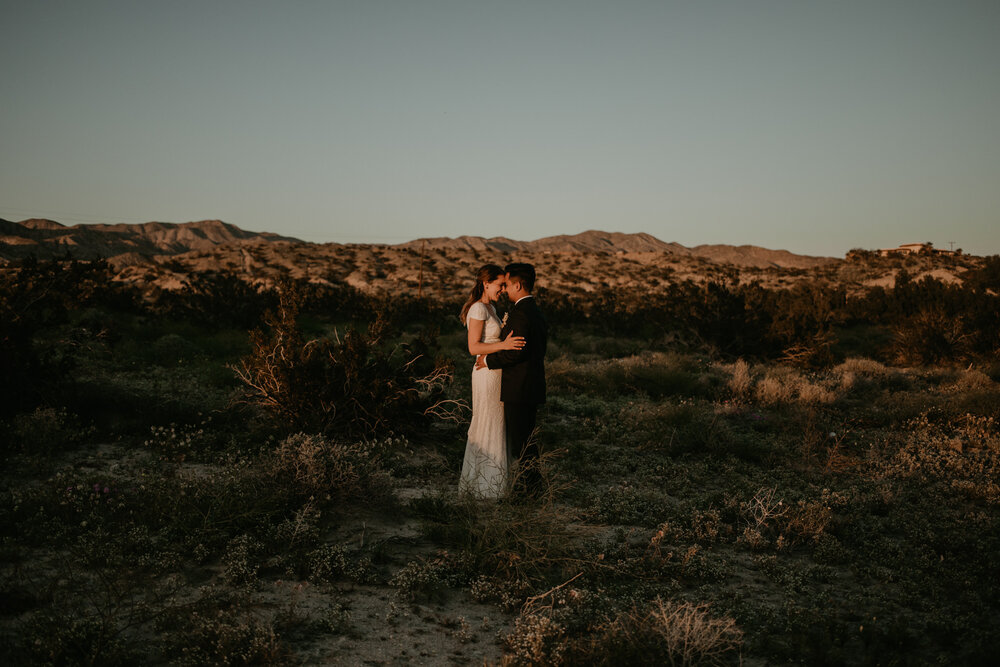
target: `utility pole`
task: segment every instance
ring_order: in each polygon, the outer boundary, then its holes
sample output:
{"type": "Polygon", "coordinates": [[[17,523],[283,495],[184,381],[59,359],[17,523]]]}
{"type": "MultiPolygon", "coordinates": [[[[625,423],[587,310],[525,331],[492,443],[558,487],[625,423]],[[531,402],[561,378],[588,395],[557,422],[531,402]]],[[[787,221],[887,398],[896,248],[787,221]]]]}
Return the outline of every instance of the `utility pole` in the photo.
{"type": "Polygon", "coordinates": [[[950,249],[950,251],[953,251],[955,242],[953,241],[949,241],[950,249]]]}
{"type": "Polygon", "coordinates": [[[419,275],[418,288],[418,298],[422,298],[422,285],[423,273],[424,257],[426,241],[424,238],[421,245],[421,254],[419,275]]]}

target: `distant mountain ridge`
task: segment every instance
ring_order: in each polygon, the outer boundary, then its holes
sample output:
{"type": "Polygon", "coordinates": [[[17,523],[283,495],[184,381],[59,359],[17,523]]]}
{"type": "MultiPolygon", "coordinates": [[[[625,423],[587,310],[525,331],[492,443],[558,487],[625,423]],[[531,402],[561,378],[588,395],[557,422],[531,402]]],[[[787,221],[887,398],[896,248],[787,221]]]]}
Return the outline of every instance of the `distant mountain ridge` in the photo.
{"type": "MultiPolygon", "coordinates": [[[[76,258],[84,259],[120,257],[129,263],[138,262],[142,257],[178,255],[191,252],[207,252],[222,246],[242,246],[283,242],[307,246],[313,245],[294,238],[267,232],[251,232],[218,220],[178,223],[151,222],[139,224],[81,224],[69,226],[48,219],[34,219],[12,222],[0,219],[0,259],[9,261],[33,254],[40,258],[61,257],[69,250],[76,258]]],[[[600,253],[703,258],[711,262],[747,267],[811,268],[838,261],[834,258],[800,255],[784,250],[772,250],[755,246],[703,245],[690,248],[674,242],[665,242],[647,233],[626,233],[589,230],[575,235],[557,235],[530,241],[520,241],[502,237],[485,238],[476,236],[444,237],[418,239],[393,246],[399,248],[485,252],[505,256],[520,254],[600,253]]]]}
{"type": "Polygon", "coordinates": [[[574,235],[561,235],[542,238],[534,241],[517,241],[502,237],[487,238],[467,236],[452,238],[443,237],[420,239],[404,243],[399,246],[418,250],[423,244],[432,249],[448,249],[486,251],[504,254],[523,253],[569,253],[576,252],[589,253],[602,252],[627,254],[636,253],[659,253],[683,257],[699,257],[715,263],[725,263],[746,267],[811,268],[839,260],[835,258],[800,255],[784,250],[773,250],[756,246],[702,245],[689,248],[675,242],[665,242],[647,233],[625,233],[590,230],[574,235]]]}
{"type": "Polygon", "coordinates": [[[151,222],[139,224],[81,224],[69,226],[48,219],[32,219],[19,222],[12,222],[0,219],[0,257],[9,260],[33,254],[40,258],[60,257],[68,251],[80,259],[107,258],[130,253],[145,255],[172,255],[195,251],[207,251],[222,245],[235,244],[239,245],[277,242],[304,243],[297,239],[266,232],[260,233],[245,231],[236,226],[217,220],[182,223],[151,222]]]}

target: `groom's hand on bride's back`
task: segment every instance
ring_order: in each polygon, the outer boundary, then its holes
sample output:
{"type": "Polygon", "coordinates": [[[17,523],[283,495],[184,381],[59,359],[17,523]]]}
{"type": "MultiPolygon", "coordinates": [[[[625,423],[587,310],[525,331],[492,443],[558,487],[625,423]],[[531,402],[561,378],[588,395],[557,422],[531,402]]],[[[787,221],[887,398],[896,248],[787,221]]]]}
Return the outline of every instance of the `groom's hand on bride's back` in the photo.
{"type": "Polygon", "coordinates": [[[519,350],[525,346],[525,340],[523,336],[516,336],[512,330],[503,341],[505,350],[519,350]]]}
{"type": "Polygon", "coordinates": [[[488,367],[492,369],[501,368],[515,364],[523,360],[530,343],[528,336],[530,324],[524,314],[514,310],[507,324],[501,332],[501,338],[506,341],[512,336],[519,338],[524,342],[520,348],[503,350],[489,354],[486,361],[488,367]]]}

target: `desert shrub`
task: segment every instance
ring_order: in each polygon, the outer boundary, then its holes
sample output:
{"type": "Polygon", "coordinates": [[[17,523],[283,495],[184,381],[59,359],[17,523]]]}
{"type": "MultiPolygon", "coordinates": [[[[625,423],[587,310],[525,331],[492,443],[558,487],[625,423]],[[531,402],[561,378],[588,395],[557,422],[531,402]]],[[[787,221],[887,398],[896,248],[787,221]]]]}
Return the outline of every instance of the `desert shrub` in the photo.
{"type": "Polygon", "coordinates": [[[345,578],[360,584],[371,584],[379,579],[372,562],[368,556],[350,552],[344,545],[323,544],[306,554],[305,561],[305,574],[309,581],[316,582],[328,583],[345,578]]]}
{"type": "Polygon", "coordinates": [[[151,426],[200,424],[208,413],[218,413],[219,417],[241,414],[239,409],[229,410],[227,406],[233,394],[233,387],[208,381],[204,368],[191,364],[172,366],[150,364],[122,370],[112,369],[78,374],[66,392],[65,403],[74,413],[86,415],[100,426],[109,427],[116,431],[148,432],[151,426]]]}
{"type": "Polygon", "coordinates": [[[186,285],[182,289],[161,292],[153,304],[154,311],[170,317],[215,325],[234,326],[246,329],[259,325],[265,310],[273,307],[276,300],[274,293],[247,282],[233,273],[214,271],[188,273],[186,285]]]}
{"type": "Polygon", "coordinates": [[[515,621],[514,631],[503,639],[506,651],[505,663],[512,665],[565,665],[568,640],[565,629],[559,622],[544,614],[520,615],[515,621]]]}
{"type": "Polygon", "coordinates": [[[801,500],[791,507],[785,516],[778,541],[779,548],[787,548],[800,544],[817,545],[826,534],[826,529],[832,518],[832,508],[820,500],[807,501],[801,500]]]}
{"type": "Polygon", "coordinates": [[[976,269],[970,270],[964,277],[965,282],[971,289],[985,293],[989,290],[993,290],[995,293],[1000,292],[1000,255],[995,255],[984,258],[982,265],[976,269]]]}
{"type": "Polygon", "coordinates": [[[766,488],[760,490],[748,500],[740,503],[739,511],[743,526],[743,531],[738,540],[746,544],[753,549],[760,549],[769,546],[773,539],[777,538],[789,509],[782,499],[776,498],[776,488],[766,488]]]}
{"type": "Polygon", "coordinates": [[[92,265],[61,261],[39,262],[29,257],[17,270],[0,273],[0,375],[0,416],[36,406],[45,393],[61,380],[72,366],[72,359],[66,348],[45,345],[38,339],[41,331],[66,322],[69,306],[77,300],[85,303],[99,282],[108,280],[107,264],[97,263],[92,265]]]}
{"type": "Polygon", "coordinates": [[[153,362],[162,365],[169,365],[193,359],[203,353],[197,344],[178,334],[172,333],[163,336],[154,341],[148,349],[153,362]]]}
{"type": "Polygon", "coordinates": [[[338,321],[362,321],[372,319],[374,315],[382,310],[378,298],[364,293],[352,286],[334,279],[327,282],[309,282],[299,281],[297,285],[302,297],[302,311],[307,313],[328,314],[334,315],[338,321]]]}
{"type": "Polygon", "coordinates": [[[694,359],[674,354],[654,352],[623,358],[579,364],[564,360],[551,364],[550,382],[555,390],[582,392],[610,398],[626,394],[642,394],[654,398],[678,395],[706,395],[712,392],[712,380],[706,368],[702,368],[694,359]]]}
{"type": "Polygon", "coordinates": [[[666,545],[679,542],[692,542],[700,544],[707,544],[731,537],[734,531],[733,526],[729,523],[724,521],[721,513],[715,509],[702,510],[697,508],[692,508],[690,514],[686,515],[679,511],[671,518],[659,524],[649,543],[650,552],[661,553],[666,545]]]}
{"type": "Polygon", "coordinates": [[[968,335],[964,330],[962,318],[951,315],[942,309],[934,308],[926,308],[899,322],[894,328],[893,350],[896,356],[902,363],[919,364],[934,364],[963,357],[967,352],[968,335]]]}
{"type": "Polygon", "coordinates": [[[626,483],[601,490],[594,500],[593,510],[600,519],[608,524],[629,525],[655,525],[658,516],[662,516],[664,508],[668,501],[663,494],[650,490],[641,489],[626,483]]]}
{"type": "Polygon", "coordinates": [[[543,453],[540,463],[544,489],[538,497],[527,502],[484,502],[465,494],[455,501],[449,498],[433,497],[414,502],[413,507],[424,523],[427,534],[459,555],[465,571],[498,578],[517,587],[548,581],[561,575],[578,562],[573,542],[581,529],[576,525],[580,512],[555,500],[562,489],[551,481],[549,470],[554,453],[543,453]]]}
{"type": "Polygon", "coordinates": [[[46,610],[32,615],[21,625],[15,645],[4,651],[11,664],[30,664],[63,665],[81,664],[128,665],[135,664],[139,657],[128,646],[115,622],[120,619],[93,613],[68,613],[62,610],[46,610]]]}
{"type": "Polygon", "coordinates": [[[199,609],[185,613],[172,613],[158,621],[158,627],[170,632],[166,636],[166,655],[173,663],[181,665],[196,665],[217,664],[230,665],[291,664],[290,652],[278,634],[273,619],[265,618],[236,606],[213,610],[199,609]]]}
{"type": "Polygon", "coordinates": [[[1000,487],[996,482],[1000,474],[1000,432],[994,418],[968,414],[957,418],[947,419],[928,410],[905,424],[903,441],[886,449],[884,455],[870,461],[872,473],[878,478],[904,478],[939,484],[968,498],[993,503],[1000,502],[1000,487]]]}
{"type": "Polygon", "coordinates": [[[809,382],[803,382],[798,389],[798,397],[801,402],[808,404],[828,404],[833,402],[836,398],[836,394],[832,391],[818,384],[809,382]]]}
{"type": "Polygon", "coordinates": [[[565,664],[612,665],[630,664],[695,665],[726,664],[738,658],[743,634],[732,618],[711,616],[706,604],[666,601],[658,597],[644,609],[634,607],[588,621],[587,593],[571,589],[557,592],[548,607],[529,608],[516,619],[513,632],[505,637],[505,663],[517,665],[565,664]]]}
{"type": "Polygon", "coordinates": [[[450,368],[442,362],[429,359],[429,342],[419,340],[412,344],[388,345],[381,340],[386,333],[386,323],[379,319],[365,331],[350,329],[342,338],[305,341],[297,324],[299,296],[287,285],[281,294],[278,312],[266,315],[268,331],[256,330],[251,334],[251,353],[233,368],[245,387],[244,400],[271,411],[293,429],[361,436],[397,431],[420,424],[442,405],[441,396],[450,376],[450,368]]]}
{"type": "Polygon", "coordinates": [[[810,381],[792,368],[780,367],[770,369],[755,387],[755,396],[757,400],[766,405],[788,404],[797,401],[807,404],[825,404],[833,402],[836,398],[835,393],[819,384],[810,381]]]}
{"type": "Polygon", "coordinates": [[[856,375],[878,378],[886,375],[888,371],[882,363],[870,359],[862,358],[849,358],[832,369],[834,373],[844,374],[849,373],[856,375]]]}
{"type": "Polygon", "coordinates": [[[848,300],[841,310],[840,316],[846,323],[836,328],[836,342],[831,351],[835,359],[868,358],[886,361],[886,353],[889,347],[892,336],[886,323],[879,323],[867,317],[859,317],[852,313],[852,308],[856,300],[848,300]]]}
{"type": "Polygon", "coordinates": [[[249,534],[242,534],[232,539],[229,544],[222,559],[223,570],[222,577],[227,583],[238,586],[252,586],[256,584],[264,545],[249,534]]]}
{"type": "Polygon", "coordinates": [[[958,392],[990,389],[995,387],[995,383],[989,375],[977,369],[970,368],[960,373],[959,377],[954,383],[951,388],[958,392]]]}
{"type": "Polygon", "coordinates": [[[382,456],[386,448],[392,445],[393,441],[364,441],[347,444],[319,435],[295,434],[284,439],[275,452],[271,470],[277,482],[295,489],[303,497],[326,495],[341,500],[365,494],[368,503],[388,491],[387,480],[378,477],[382,456]]]}
{"type": "Polygon", "coordinates": [[[781,351],[782,357],[787,361],[803,365],[819,366],[828,364],[832,359],[831,350],[836,341],[832,331],[838,306],[845,300],[843,289],[836,289],[812,282],[799,283],[787,290],[759,290],[752,293],[755,298],[754,307],[764,309],[769,315],[767,335],[781,351]]]}
{"type": "Polygon", "coordinates": [[[411,561],[398,570],[388,582],[397,589],[397,595],[411,601],[425,601],[429,599],[441,599],[442,593],[448,587],[459,583],[464,579],[462,570],[457,570],[445,553],[445,557],[439,557],[428,560],[411,561]]]}
{"type": "Polygon", "coordinates": [[[727,387],[734,397],[742,399],[747,398],[750,394],[754,382],[749,365],[744,359],[739,359],[732,365],[731,376],[727,382],[727,387]]]}
{"type": "Polygon", "coordinates": [[[203,442],[206,438],[205,428],[208,424],[207,419],[198,424],[184,425],[170,424],[166,426],[150,426],[150,436],[142,444],[169,461],[181,462],[190,457],[195,451],[204,446],[203,442]]]}
{"type": "Polygon", "coordinates": [[[769,369],[764,377],[757,384],[755,390],[755,398],[760,402],[766,405],[772,405],[792,402],[797,394],[797,385],[802,380],[799,374],[788,368],[779,368],[777,369],[769,369]]]}
{"type": "Polygon", "coordinates": [[[672,452],[699,451],[711,446],[721,436],[725,437],[725,424],[718,419],[709,405],[681,399],[678,403],[642,401],[629,402],[620,409],[615,419],[606,420],[598,433],[598,440],[611,444],[672,452]]]}
{"type": "Polygon", "coordinates": [[[18,415],[13,418],[5,442],[5,448],[16,448],[28,455],[43,455],[75,447],[93,434],[93,428],[83,426],[77,416],[68,412],[65,408],[40,407],[31,412],[18,415]]]}
{"type": "Polygon", "coordinates": [[[859,248],[852,248],[845,255],[846,260],[850,263],[864,264],[867,265],[878,261],[879,257],[878,253],[874,250],[859,248]]]}
{"type": "Polygon", "coordinates": [[[756,285],[740,286],[732,282],[721,282],[713,281],[700,286],[688,286],[679,306],[684,309],[678,313],[682,321],[686,321],[700,340],[724,355],[735,356],[748,356],[765,355],[775,350],[767,333],[770,323],[770,314],[767,310],[754,308],[754,303],[759,300],[763,288],[756,285]]]}

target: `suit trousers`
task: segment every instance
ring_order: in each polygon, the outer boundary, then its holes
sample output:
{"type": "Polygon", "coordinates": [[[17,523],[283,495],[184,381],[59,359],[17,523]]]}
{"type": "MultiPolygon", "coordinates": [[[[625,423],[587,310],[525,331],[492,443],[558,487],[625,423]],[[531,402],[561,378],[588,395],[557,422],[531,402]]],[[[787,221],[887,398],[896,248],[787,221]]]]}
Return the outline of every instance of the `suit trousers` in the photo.
{"type": "Polygon", "coordinates": [[[518,403],[504,402],[504,412],[508,453],[510,457],[519,459],[520,469],[518,480],[519,491],[524,491],[530,493],[538,493],[541,489],[541,476],[538,469],[539,448],[536,441],[531,437],[536,425],[538,405],[533,403],[518,403]]]}

